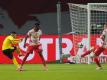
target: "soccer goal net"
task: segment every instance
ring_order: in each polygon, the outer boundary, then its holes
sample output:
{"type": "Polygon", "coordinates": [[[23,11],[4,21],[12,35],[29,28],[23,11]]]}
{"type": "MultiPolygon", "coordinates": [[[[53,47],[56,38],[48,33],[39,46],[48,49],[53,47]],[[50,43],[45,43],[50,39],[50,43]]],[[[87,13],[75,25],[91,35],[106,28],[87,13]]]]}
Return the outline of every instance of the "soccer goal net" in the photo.
{"type": "MultiPolygon", "coordinates": [[[[102,32],[104,23],[107,23],[107,3],[88,3],[87,5],[79,4],[68,3],[69,7],[70,15],[71,22],[72,32],[73,32],[77,34],[73,34],[73,38],[74,50],[75,55],[80,55],[84,53],[84,51],[85,51],[91,48],[91,46],[100,45],[100,41],[99,37],[102,32]]],[[[89,56],[88,54],[84,60],[78,59],[77,62],[79,63],[83,62],[85,63],[89,63],[93,61],[89,56]]],[[[100,55],[102,57],[103,55],[103,60],[102,58],[98,58],[100,59],[100,62],[104,62],[107,61],[106,55],[103,54],[107,54],[107,52],[105,52],[100,55]]]]}

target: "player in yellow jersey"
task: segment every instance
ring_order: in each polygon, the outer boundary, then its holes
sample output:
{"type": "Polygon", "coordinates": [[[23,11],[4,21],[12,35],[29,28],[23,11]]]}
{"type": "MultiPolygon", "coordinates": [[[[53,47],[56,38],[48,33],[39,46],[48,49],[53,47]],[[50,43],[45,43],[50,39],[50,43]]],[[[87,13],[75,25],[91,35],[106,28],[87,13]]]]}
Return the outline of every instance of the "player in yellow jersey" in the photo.
{"type": "Polygon", "coordinates": [[[11,34],[5,38],[3,42],[2,49],[3,54],[7,56],[7,57],[13,61],[14,65],[16,65],[17,69],[18,70],[20,66],[17,61],[15,57],[13,56],[13,52],[16,51],[18,51],[16,52],[20,54],[18,55],[22,55],[18,46],[15,45],[18,44],[20,40],[21,39],[17,39],[16,36],[16,32],[11,32],[11,34]]]}

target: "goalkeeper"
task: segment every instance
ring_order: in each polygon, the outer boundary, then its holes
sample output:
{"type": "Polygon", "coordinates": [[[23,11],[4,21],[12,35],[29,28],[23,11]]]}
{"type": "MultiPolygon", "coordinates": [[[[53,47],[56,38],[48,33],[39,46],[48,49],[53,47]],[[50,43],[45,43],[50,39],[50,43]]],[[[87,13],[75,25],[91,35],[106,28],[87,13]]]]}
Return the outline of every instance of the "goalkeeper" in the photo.
{"type": "Polygon", "coordinates": [[[18,46],[15,45],[18,44],[20,40],[21,39],[17,39],[16,36],[16,32],[11,32],[11,34],[6,37],[3,42],[2,46],[2,50],[3,54],[7,56],[7,57],[13,61],[14,65],[16,65],[17,69],[17,71],[20,66],[17,61],[15,57],[13,56],[13,52],[16,51],[18,51],[16,52],[20,54],[18,55],[22,55],[18,46]]]}
{"type": "Polygon", "coordinates": [[[96,70],[97,69],[102,69],[102,67],[98,59],[98,57],[107,47],[107,23],[104,24],[104,29],[100,37],[101,41],[102,39],[102,44],[101,45],[96,47],[92,47],[92,48],[81,55],[81,57],[83,57],[91,53],[92,52],[91,58],[92,57],[94,57],[94,61],[96,62],[97,66],[96,70]]]}

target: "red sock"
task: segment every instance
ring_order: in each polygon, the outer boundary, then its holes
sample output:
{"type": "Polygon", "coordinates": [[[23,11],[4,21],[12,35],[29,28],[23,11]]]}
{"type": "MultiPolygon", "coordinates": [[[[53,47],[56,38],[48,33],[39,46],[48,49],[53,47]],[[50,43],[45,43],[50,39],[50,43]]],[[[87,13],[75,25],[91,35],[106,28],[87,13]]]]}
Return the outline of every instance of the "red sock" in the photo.
{"type": "Polygon", "coordinates": [[[101,68],[101,63],[100,65],[98,58],[94,58],[94,60],[99,68],[100,66],[101,68]]]}
{"type": "Polygon", "coordinates": [[[23,59],[22,63],[21,64],[22,67],[23,65],[24,64],[26,60],[29,55],[29,53],[27,53],[23,59]]]}
{"type": "Polygon", "coordinates": [[[85,57],[87,55],[91,53],[91,51],[89,50],[87,51],[81,55],[81,57],[85,57]]]}

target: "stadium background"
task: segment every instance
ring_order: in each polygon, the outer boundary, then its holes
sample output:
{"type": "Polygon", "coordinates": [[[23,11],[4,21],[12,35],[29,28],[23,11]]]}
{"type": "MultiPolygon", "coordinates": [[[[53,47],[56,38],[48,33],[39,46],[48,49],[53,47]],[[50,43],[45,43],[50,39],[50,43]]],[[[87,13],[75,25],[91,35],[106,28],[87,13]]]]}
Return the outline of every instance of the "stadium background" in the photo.
{"type": "MultiPolygon", "coordinates": [[[[37,16],[41,23],[41,27],[43,31],[44,34],[58,34],[57,25],[57,15],[56,10],[57,12],[56,4],[58,0],[26,0],[28,1],[24,0],[0,0],[0,34],[9,34],[9,31],[13,31],[14,30],[19,34],[24,34],[30,29],[32,24],[33,24],[34,20],[31,19],[35,16],[37,16]]],[[[62,13],[61,20],[62,33],[66,33],[71,31],[70,22],[70,18],[68,5],[66,3],[70,2],[75,3],[81,3],[85,4],[89,2],[106,2],[106,0],[77,0],[79,1],[73,0],[60,0],[62,5],[61,4],[61,9],[62,13]]]]}

